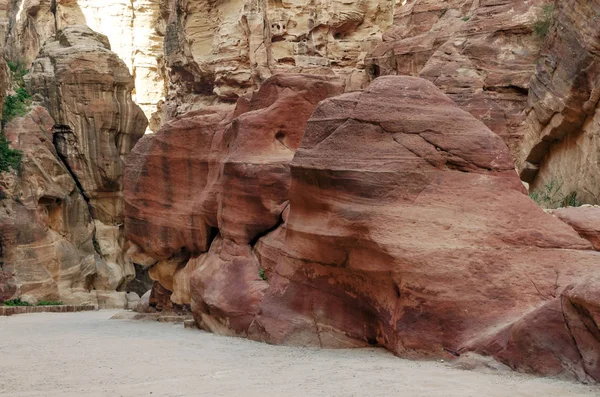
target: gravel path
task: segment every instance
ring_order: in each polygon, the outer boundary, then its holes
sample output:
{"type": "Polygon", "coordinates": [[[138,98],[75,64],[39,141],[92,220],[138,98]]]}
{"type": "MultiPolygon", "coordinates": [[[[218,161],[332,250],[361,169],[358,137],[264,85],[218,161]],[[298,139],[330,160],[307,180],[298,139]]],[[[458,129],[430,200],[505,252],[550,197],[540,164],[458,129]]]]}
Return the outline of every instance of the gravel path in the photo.
{"type": "Polygon", "coordinates": [[[597,387],[513,374],[489,374],[454,369],[440,363],[405,361],[379,349],[341,350],[319,350],[265,345],[242,339],[222,337],[194,330],[183,329],[182,325],[118,320],[108,320],[116,311],[53,314],[47,313],[0,317],[0,397],[138,397],[143,396],[170,397],[194,396],[261,397],[280,396],[284,397],[341,396],[470,397],[550,397],[599,396],[600,391],[597,387]]]}

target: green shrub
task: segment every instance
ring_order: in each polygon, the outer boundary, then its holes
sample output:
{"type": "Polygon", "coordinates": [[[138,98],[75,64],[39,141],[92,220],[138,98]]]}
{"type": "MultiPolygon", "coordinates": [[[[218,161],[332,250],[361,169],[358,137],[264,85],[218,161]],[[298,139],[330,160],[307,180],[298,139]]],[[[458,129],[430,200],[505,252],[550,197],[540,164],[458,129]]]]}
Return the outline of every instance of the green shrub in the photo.
{"type": "Polygon", "coordinates": [[[541,191],[534,192],[530,194],[530,198],[543,208],[555,208],[571,206],[572,207],[577,207],[583,205],[577,198],[577,192],[572,192],[566,195],[562,193],[563,182],[558,182],[555,180],[550,180],[541,191]]]}
{"type": "Polygon", "coordinates": [[[541,38],[546,37],[548,33],[552,23],[553,14],[554,10],[554,4],[548,4],[542,7],[542,13],[539,19],[535,22],[534,27],[534,31],[535,35],[541,38]]]}
{"type": "Polygon", "coordinates": [[[0,172],[6,172],[11,168],[15,170],[18,170],[22,157],[22,152],[18,150],[11,149],[9,146],[9,142],[6,138],[3,131],[0,134],[0,172]]]}
{"type": "Polygon", "coordinates": [[[266,277],[265,270],[263,268],[259,268],[259,276],[262,280],[266,281],[267,279],[267,275],[266,277]]]}
{"type": "Polygon", "coordinates": [[[37,306],[56,306],[63,305],[64,303],[60,301],[39,301],[37,304],[37,306]]]}
{"type": "Polygon", "coordinates": [[[8,306],[33,306],[27,302],[23,301],[19,298],[17,298],[15,299],[9,300],[4,302],[3,305],[8,306]]]}
{"type": "Polygon", "coordinates": [[[468,22],[466,21],[470,20],[471,17],[469,16],[464,16],[460,19],[464,22],[468,22]]]}
{"type": "Polygon", "coordinates": [[[25,67],[24,63],[20,61],[8,61],[7,63],[11,73],[13,81],[20,87],[24,86],[24,76],[28,74],[28,70],[25,67]]]}
{"type": "Polygon", "coordinates": [[[16,95],[8,95],[5,99],[3,106],[2,117],[2,126],[4,126],[11,120],[16,117],[21,117],[26,115],[29,109],[31,102],[31,97],[27,91],[24,88],[20,87],[16,89],[16,95]]]}

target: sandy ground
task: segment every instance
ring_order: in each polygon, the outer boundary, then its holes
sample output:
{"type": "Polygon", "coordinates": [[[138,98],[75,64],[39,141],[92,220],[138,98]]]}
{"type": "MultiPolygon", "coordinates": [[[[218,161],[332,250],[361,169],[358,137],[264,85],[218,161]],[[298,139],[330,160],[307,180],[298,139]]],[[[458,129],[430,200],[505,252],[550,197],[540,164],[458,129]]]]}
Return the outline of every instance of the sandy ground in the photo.
{"type": "Polygon", "coordinates": [[[405,361],[378,349],[342,350],[319,350],[265,345],[242,339],[222,337],[196,330],[186,330],[180,325],[119,320],[108,320],[116,311],[57,314],[45,313],[0,317],[0,396],[5,397],[117,397],[155,396],[160,397],[207,396],[248,397],[283,396],[288,397],[333,396],[480,397],[511,396],[551,397],[600,396],[600,389],[592,386],[512,374],[489,374],[455,369],[441,363],[405,361]]]}

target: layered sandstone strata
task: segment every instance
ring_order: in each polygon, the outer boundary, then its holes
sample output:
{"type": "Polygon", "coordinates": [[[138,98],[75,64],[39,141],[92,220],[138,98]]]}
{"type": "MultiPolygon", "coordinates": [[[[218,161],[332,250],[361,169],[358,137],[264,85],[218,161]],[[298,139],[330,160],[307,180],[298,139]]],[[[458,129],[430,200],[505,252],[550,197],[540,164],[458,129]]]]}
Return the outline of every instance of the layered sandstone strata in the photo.
{"type": "Polygon", "coordinates": [[[120,292],[134,275],[133,265],[124,260],[123,251],[127,248],[122,231],[123,225],[122,175],[124,158],[144,132],[147,122],[140,108],[131,101],[133,79],[124,63],[110,50],[107,38],[83,26],[73,26],[60,31],[55,40],[46,42],[26,79],[30,93],[49,110],[37,106],[27,117],[16,119],[7,125],[5,133],[14,146],[26,154],[18,175],[3,173],[8,198],[3,217],[3,257],[6,263],[5,269],[14,274],[19,290],[17,294],[30,300],[59,299],[67,303],[81,303],[93,289],[91,300],[96,298],[101,306],[124,306],[125,292],[120,292]]]}
{"type": "Polygon", "coordinates": [[[545,191],[550,184],[560,184],[562,194],[575,193],[578,199],[586,203],[600,204],[600,160],[599,154],[600,109],[598,105],[600,98],[600,37],[597,31],[597,25],[600,20],[600,0],[584,1],[558,1],[552,15],[552,22],[539,59],[536,72],[531,81],[526,133],[520,150],[517,164],[523,180],[529,182],[535,191],[545,191]]]}
{"type": "MultiPolygon", "coordinates": [[[[6,52],[10,60],[22,62],[28,67],[48,40],[53,40],[58,31],[68,26],[77,25],[87,25],[92,29],[107,36],[112,50],[124,61],[135,80],[134,99],[145,113],[147,118],[152,120],[151,129],[157,129],[160,123],[160,114],[159,107],[164,97],[165,87],[163,65],[163,43],[164,25],[161,18],[159,0],[109,1],[101,0],[20,0],[6,5],[11,18],[11,28],[7,39],[6,52]]],[[[2,16],[2,3],[0,3],[0,19],[2,16]]]]}
{"type": "MultiPolygon", "coordinates": [[[[258,238],[281,222],[281,214],[287,203],[290,179],[289,164],[301,141],[305,124],[320,100],[343,92],[343,85],[336,79],[307,75],[280,75],[268,79],[258,92],[239,101],[235,109],[215,107],[189,113],[166,124],[158,134],[145,136],[135,148],[129,161],[125,178],[126,224],[127,238],[140,249],[130,251],[128,256],[133,262],[150,268],[149,275],[172,293],[173,302],[182,305],[191,303],[190,278],[195,268],[209,269],[221,263],[221,257],[239,256],[236,260],[252,265],[249,276],[257,278],[258,264],[252,253],[252,245],[258,238]],[[208,251],[212,244],[211,252],[202,258],[190,259],[208,251]],[[221,247],[213,242],[218,233],[217,241],[224,241],[221,247]]],[[[259,280],[259,289],[266,286],[265,281],[259,280]]]]}
{"type": "Polygon", "coordinates": [[[517,369],[549,375],[571,376],[583,380],[600,379],[596,355],[597,313],[593,297],[598,286],[595,271],[598,255],[591,244],[565,223],[541,210],[528,198],[514,168],[510,153],[500,137],[459,107],[427,80],[408,77],[386,77],[375,80],[366,90],[326,99],[316,106],[303,135],[293,134],[295,145],[277,140],[279,125],[275,104],[290,96],[267,81],[254,99],[268,107],[244,113],[248,103],[241,99],[233,116],[224,116],[217,110],[195,113],[169,123],[162,133],[138,146],[127,176],[127,230],[134,241],[159,261],[153,274],[160,284],[172,292],[171,302],[187,303],[188,295],[196,322],[205,329],[229,335],[240,335],[272,343],[330,347],[381,345],[401,356],[451,358],[471,350],[491,355],[517,369]],[[564,319],[530,313],[558,304],[569,298],[564,319]],[[170,150],[184,142],[212,148],[208,153],[170,150]],[[277,149],[286,154],[280,161],[287,166],[273,168],[265,154],[277,149]],[[526,356],[522,347],[535,337],[542,340],[526,356]],[[178,181],[160,191],[160,180],[178,181]],[[293,157],[282,146],[298,149],[293,157]],[[186,166],[178,171],[167,164],[186,166]],[[274,189],[284,180],[284,190],[274,189]]]}
{"type": "Polygon", "coordinates": [[[61,301],[68,304],[98,304],[96,296],[92,289],[98,259],[94,249],[94,223],[90,215],[87,204],[70,172],[60,159],[53,144],[54,121],[45,108],[35,105],[26,116],[14,119],[5,126],[4,133],[14,148],[22,151],[23,155],[19,173],[5,172],[0,177],[0,185],[2,189],[2,208],[0,212],[0,223],[3,270],[14,277],[12,295],[33,303],[39,300],[61,301]]]}
{"type": "Polygon", "coordinates": [[[243,1],[216,3],[196,1],[168,0],[163,2],[166,23],[165,50],[166,63],[170,70],[166,109],[166,115],[170,117],[218,101],[235,102],[239,96],[256,88],[272,74],[295,72],[349,76],[354,86],[360,87],[367,77],[361,62],[380,40],[381,32],[390,25],[394,2],[388,0],[362,1],[321,0],[316,2],[304,1],[295,2],[243,1]]]}

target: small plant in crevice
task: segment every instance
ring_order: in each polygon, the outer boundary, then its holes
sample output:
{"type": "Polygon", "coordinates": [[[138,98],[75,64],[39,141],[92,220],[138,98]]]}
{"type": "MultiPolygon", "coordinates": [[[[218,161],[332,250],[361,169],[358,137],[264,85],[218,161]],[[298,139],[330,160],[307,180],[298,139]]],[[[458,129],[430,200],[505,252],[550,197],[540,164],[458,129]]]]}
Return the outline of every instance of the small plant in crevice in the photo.
{"type": "Polygon", "coordinates": [[[540,16],[533,26],[534,32],[536,36],[541,38],[546,37],[550,29],[553,20],[554,4],[547,4],[542,7],[542,12],[540,16]]]}
{"type": "Polygon", "coordinates": [[[39,301],[37,304],[37,306],[59,306],[64,304],[63,302],[59,301],[43,300],[45,301],[39,301]]]}
{"type": "Polygon", "coordinates": [[[8,61],[7,64],[11,72],[11,76],[14,82],[20,87],[24,87],[24,76],[28,74],[28,70],[26,69],[25,65],[22,61],[16,60],[18,61],[8,61]]]}
{"type": "Polygon", "coordinates": [[[22,152],[18,150],[12,149],[9,145],[10,143],[5,136],[3,131],[0,131],[0,172],[5,172],[11,169],[18,170],[22,157],[22,152]]]}
{"type": "Polygon", "coordinates": [[[94,235],[92,242],[93,242],[93,244],[94,248],[97,253],[102,256],[102,253],[100,245],[98,241],[94,235]]]}
{"type": "Polygon", "coordinates": [[[562,191],[563,183],[555,180],[551,180],[545,184],[542,190],[531,193],[530,198],[536,202],[541,207],[550,209],[564,207],[578,207],[584,204],[577,199],[577,192],[574,191],[565,195],[562,191]]]}
{"type": "Polygon", "coordinates": [[[471,17],[469,16],[464,16],[460,19],[464,22],[468,22],[466,21],[470,20],[471,17]]]}
{"type": "Polygon", "coordinates": [[[3,302],[4,307],[5,306],[32,306],[30,303],[23,301],[19,298],[17,298],[15,299],[10,300],[3,302]]]}
{"type": "Polygon", "coordinates": [[[267,277],[265,273],[265,270],[261,267],[260,267],[258,272],[259,276],[262,280],[267,281],[267,277]]]}

